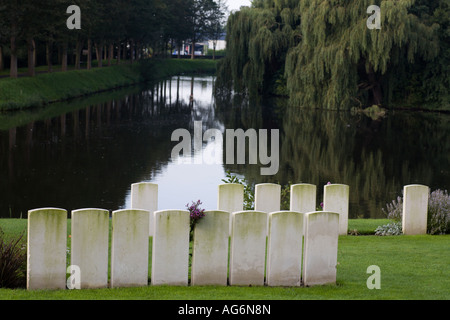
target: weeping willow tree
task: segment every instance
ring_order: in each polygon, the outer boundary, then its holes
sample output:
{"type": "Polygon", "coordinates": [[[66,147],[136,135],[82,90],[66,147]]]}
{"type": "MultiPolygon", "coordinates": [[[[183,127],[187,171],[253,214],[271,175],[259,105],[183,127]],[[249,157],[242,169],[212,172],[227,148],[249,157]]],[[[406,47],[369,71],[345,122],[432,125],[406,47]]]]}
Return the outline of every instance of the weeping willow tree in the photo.
{"type": "Polygon", "coordinates": [[[449,9],[448,0],[427,1],[423,0],[304,0],[300,1],[280,0],[253,0],[251,8],[246,8],[231,15],[227,25],[227,56],[219,69],[218,87],[226,86],[240,92],[247,91],[260,93],[282,93],[290,97],[292,105],[299,107],[338,109],[347,109],[353,106],[387,105],[399,101],[407,102],[413,96],[419,96],[422,101],[448,95],[449,66],[449,9]],[[371,14],[366,11],[372,4],[381,8],[381,29],[368,29],[367,21],[371,14]]]}
{"type": "MultiPolygon", "coordinates": [[[[345,2],[328,0],[303,0],[300,5],[302,16],[302,42],[290,50],[286,62],[287,87],[292,102],[301,107],[320,107],[330,109],[344,109],[355,103],[362,105],[371,104],[381,105],[390,92],[406,78],[398,79],[398,71],[407,69],[407,64],[413,64],[419,58],[429,62],[439,54],[439,42],[437,36],[438,24],[427,25],[408,10],[416,1],[410,0],[376,1],[372,0],[354,0],[345,2]],[[368,29],[367,24],[367,8],[375,2],[381,9],[381,29],[368,29]]],[[[400,74],[406,76],[406,72],[400,74]]]]}
{"type": "Polygon", "coordinates": [[[273,82],[283,77],[286,54],[289,48],[295,46],[300,40],[300,24],[299,1],[287,0],[253,0],[251,8],[244,8],[240,11],[231,14],[227,24],[227,56],[221,63],[219,67],[219,83],[240,92],[245,91],[252,93],[264,92],[273,87],[273,82]]]}

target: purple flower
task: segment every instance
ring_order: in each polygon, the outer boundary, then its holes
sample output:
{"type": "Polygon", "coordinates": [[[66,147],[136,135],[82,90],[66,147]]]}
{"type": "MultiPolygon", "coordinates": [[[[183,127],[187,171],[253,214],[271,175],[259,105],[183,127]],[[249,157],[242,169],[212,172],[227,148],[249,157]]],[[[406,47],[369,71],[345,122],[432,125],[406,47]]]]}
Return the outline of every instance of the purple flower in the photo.
{"type": "Polygon", "coordinates": [[[190,212],[190,216],[191,220],[197,220],[205,216],[206,215],[204,213],[205,209],[200,209],[199,206],[203,203],[199,200],[196,202],[192,202],[192,204],[191,206],[187,205],[185,206],[187,207],[189,212],[190,212]]]}

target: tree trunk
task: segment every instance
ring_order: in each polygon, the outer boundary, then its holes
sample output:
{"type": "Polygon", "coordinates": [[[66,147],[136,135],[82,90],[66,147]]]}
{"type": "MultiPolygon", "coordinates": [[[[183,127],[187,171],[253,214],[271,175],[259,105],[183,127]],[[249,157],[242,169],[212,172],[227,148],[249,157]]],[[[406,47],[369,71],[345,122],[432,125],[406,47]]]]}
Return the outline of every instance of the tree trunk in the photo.
{"type": "Polygon", "coordinates": [[[88,47],[87,64],[87,68],[88,70],[92,69],[92,44],[91,39],[88,39],[88,47]]]}
{"type": "Polygon", "coordinates": [[[376,105],[380,106],[381,105],[383,96],[381,87],[379,79],[377,79],[377,76],[374,71],[372,66],[369,67],[369,72],[368,77],[371,88],[372,87],[371,92],[372,90],[373,101],[372,105],[376,105]]]}
{"type": "Polygon", "coordinates": [[[67,71],[68,67],[68,42],[66,41],[64,41],[62,47],[62,56],[61,67],[61,71],[63,72],[67,71]]]}
{"type": "Polygon", "coordinates": [[[0,71],[3,71],[4,69],[4,63],[3,50],[1,44],[0,47],[0,71]]]}
{"type": "Polygon", "coordinates": [[[123,57],[122,55],[123,60],[126,60],[127,58],[127,41],[125,41],[123,47],[123,57]]]}
{"type": "Polygon", "coordinates": [[[195,59],[195,41],[193,41],[192,44],[191,59],[195,59]]]}
{"type": "Polygon", "coordinates": [[[120,64],[121,56],[121,44],[119,40],[117,43],[118,48],[117,51],[117,59],[116,64],[118,65],[120,64]]]}
{"type": "Polygon", "coordinates": [[[134,60],[134,46],[135,48],[134,42],[132,39],[130,42],[130,50],[131,64],[133,64],[134,60]]]}
{"type": "Polygon", "coordinates": [[[17,47],[16,30],[16,26],[13,24],[11,28],[10,49],[11,52],[10,57],[10,77],[13,78],[17,78],[18,76],[18,72],[17,67],[18,69],[17,60],[17,47]]]}
{"type": "Polygon", "coordinates": [[[46,47],[46,56],[48,68],[48,72],[51,73],[53,72],[52,57],[53,45],[52,41],[48,41],[46,47]]]}
{"type": "Polygon", "coordinates": [[[182,45],[178,44],[177,45],[177,56],[179,60],[181,57],[181,49],[182,45]]]}
{"type": "Polygon", "coordinates": [[[35,52],[36,48],[35,47],[35,43],[33,40],[33,38],[29,38],[27,39],[28,63],[28,76],[33,77],[35,76],[35,62],[34,58],[35,56],[35,52]]]}
{"type": "Polygon", "coordinates": [[[112,44],[110,44],[109,47],[108,63],[108,66],[111,66],[112,65],[112,61],[114,54],[114,45],[112,44]]]}
{"type": "Polygon", "coordinates": [[[95,44],[96,56],[97,56],[98,66],[100,68],[102,68],[103,64],[103,46],[98,44],[95,44]]]}
{"type": "Polygon", "coordinates": [[[82,45],[82,44],[81,40],[77,39],[76,47],[75,65],[75,69],[78,70],[80,69],[81,63],[82,45]]]}
{"type": "Polygon", "coordinates": [[[34,49],[33,56],[33,64],[35,68],[37,65],[37,53],[36,44],[34,39],[32,39],[34,49]]]}

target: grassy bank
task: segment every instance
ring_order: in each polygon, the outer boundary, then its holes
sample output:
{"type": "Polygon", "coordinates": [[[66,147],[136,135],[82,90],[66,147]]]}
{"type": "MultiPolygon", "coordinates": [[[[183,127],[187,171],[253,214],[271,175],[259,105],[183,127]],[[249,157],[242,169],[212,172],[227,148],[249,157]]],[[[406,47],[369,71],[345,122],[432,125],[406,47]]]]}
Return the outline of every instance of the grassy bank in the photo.
{"type": "MultiPolygon", "coordinates": [[[[34,291],[22,289],[0,289],[0,299],[5,300],[9,299],[36,300],[44,299],[65,300],[127,300],[131,299],[144,300],[294,300],[323,299],[338,300],[342,299],[361,300],[450,300],[450,235],[436,236],[401,236],[381,237],[371,235],[367,236],[341,236],[339,240],[337,276],[337,284],[311,287],[242,287],[230,286],[226,287],[208,286],[191,287],[151,286],[136,288],[85,290],[34,291]],[[379,266],[381,271],[381,290],[368,290],[367,283],[369,276],[366,269],[373,264],[379,266]]],[[[26,229],[27,220],[0,219],[0,226],[9,237],[15,235],[26,229]]],[[[384,220],[364,220],[349,220],[349,229],[373,230],[378,226],[384,224],[384,220]]]]}
{"type": "Polygon", "coordinates": [[[70,71],[39,74],[34,77],[21,77],[16,79],[6,78],[0,79],[0,110],[14,110],[35,107],[79,97],[148,81],[158,80],[170,76],[185,73],[214,73],[216,62],[205,60],[192,61],[186,60],[166,59],[168,60],[155,60],[143,61],[132,65],[128,64],[101,68],[94,68],[90,70],[74,70],[70,71]]]}

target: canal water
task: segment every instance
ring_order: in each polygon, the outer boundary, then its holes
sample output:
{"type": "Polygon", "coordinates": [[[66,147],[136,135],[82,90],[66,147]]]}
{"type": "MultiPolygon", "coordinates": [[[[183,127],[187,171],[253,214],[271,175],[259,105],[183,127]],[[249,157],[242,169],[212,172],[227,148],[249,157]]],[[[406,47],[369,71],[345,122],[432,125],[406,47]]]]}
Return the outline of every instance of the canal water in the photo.
{"type": "Polygon", "coordinates": [[[214,76],[177,76],[157,83],[124,89],[26,111],[0,114],[0,218],[26,217],[28,210],[45,207],[56,207],[71,210],[86,208],[102,208],[112,211],[131,207],[130,198],[131,184],[139,182],[153,182],[159,185],[158,209],[184,209],[189,202],[201,200],[205,209],[217,209],[217,187],[226,177],[227,171],[246,179],[249,184],[273,182],[285,185],[291,183],[311,183],[318,186],[318,205],[321,200],[324,185],[329,182],[348,184],[350,188],[350,218],[385,218],[382,208],[402,193],[403,185],[424,184],[433,189],[450,189],[450,115],[445,114],[403,111],[388,112],[384,117],[369,116],[359,113],[287,108],[284,100],[255,100],[240,96],[219,95],[214,88],[214,76]],[[225,142],[226,129],[260,130],[265,129],[270,133],[279,129],[279,142],[278,149],[279,169],[276,175],[261,175],[262,163],[250,164],[248,147],[245,164],[233,164],[226,160],[225,150],[216,138],[203,141],[200,148],[195,147],[196,127],[200,122],[203,133],[210,129],[219,129],[225,142]],[[171,136],[180,129],[191,134],[190,152],[185,152],[182,158],[173,156],[173,150],[182,141],[171,136]],[[214,157],[214,162],[206,161],[206,155],[214,157]]]}

